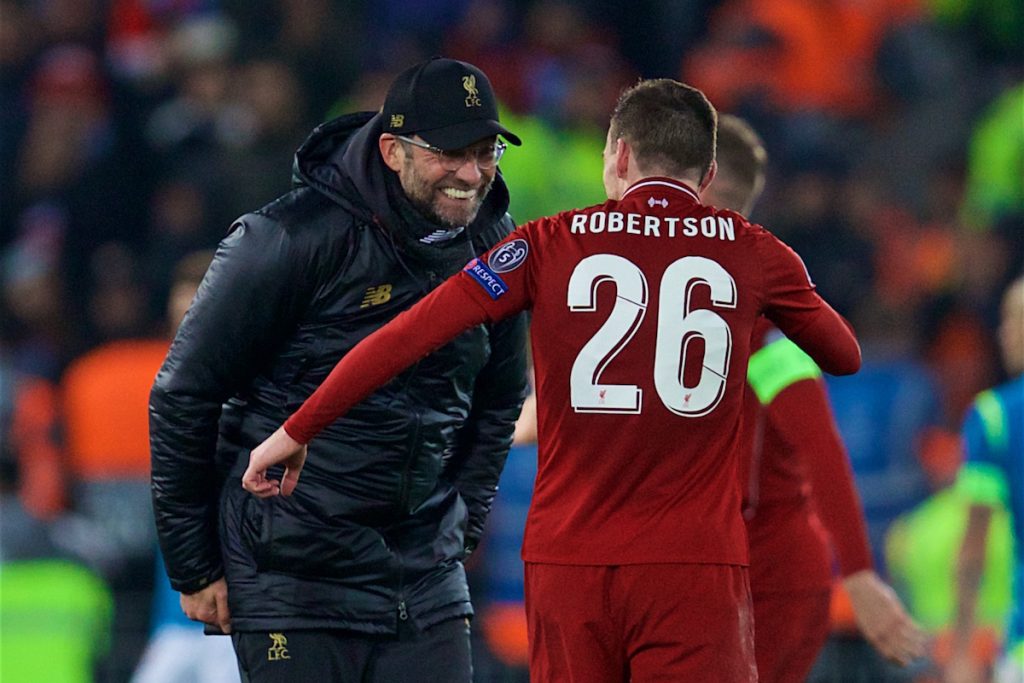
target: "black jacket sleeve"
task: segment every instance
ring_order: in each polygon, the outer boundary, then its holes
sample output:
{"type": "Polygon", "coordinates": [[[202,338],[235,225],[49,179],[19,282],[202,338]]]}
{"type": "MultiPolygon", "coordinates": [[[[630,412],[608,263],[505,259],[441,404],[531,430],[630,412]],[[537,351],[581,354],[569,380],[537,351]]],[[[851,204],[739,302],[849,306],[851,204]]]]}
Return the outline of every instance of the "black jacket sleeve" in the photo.
{"type": "Polygon", "coordinates": [[[499,479],[511,445],[515,424],[520,414],[527,388],[527,315],[522,313],[489,326],[491,343],[491,357],[476,380],[470,415],[460,432],[455,451],[447,466],[447,475],[453,482],[469,509],[469,521],[466,536],[466,552],[472,552],[481,537],[486,519],[497,491],[499,479]]]}
{"type": "Polygon", "coordinates": [[[303,269],[309,267],[309,256],[299,253],[295,237],[287,228],[261,215],[247,215],[238,221],[221,244],[157,376],[150,397],[151,490],[159,541],[173,589],[187,593],[195,592],[223,575],[217,529],[218,499],[221,484],[214,459],[222,404],[230,397],[243,392],[292,331],[309,297],[303,269]]]}

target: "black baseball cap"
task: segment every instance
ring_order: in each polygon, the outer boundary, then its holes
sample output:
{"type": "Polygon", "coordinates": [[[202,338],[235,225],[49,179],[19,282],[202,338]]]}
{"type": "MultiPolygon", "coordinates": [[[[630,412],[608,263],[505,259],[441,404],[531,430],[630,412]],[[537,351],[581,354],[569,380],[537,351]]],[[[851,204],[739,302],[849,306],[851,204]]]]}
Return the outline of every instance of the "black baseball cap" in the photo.
{"type": "Polygon", "coordinates": [[[407,69],[398,75],[388,91],[383,108],[383,131],[396,135],[418,135],[428,143],[442,150],[460,149],[484,138],[499,134],[513,145],[520,145],[522,140],[500,124],[496,98],[489,80],[483,72],[473,65],[458,60],[436,57],[407,69]]]}

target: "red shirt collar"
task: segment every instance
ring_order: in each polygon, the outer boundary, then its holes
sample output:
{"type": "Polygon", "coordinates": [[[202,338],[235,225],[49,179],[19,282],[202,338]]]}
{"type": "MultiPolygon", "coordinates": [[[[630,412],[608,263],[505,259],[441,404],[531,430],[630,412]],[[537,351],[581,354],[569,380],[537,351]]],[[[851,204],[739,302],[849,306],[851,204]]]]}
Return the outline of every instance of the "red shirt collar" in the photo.
{"type": "Polygon", "coordinates": [[[697,191],[685,182],[676,179],[665,177],[648,177],[640,180],[629,187],[622,196],[622,201],[631,196],[650,195],[662,193],[681,193],[697,203],[701,203],[700,197],[697,191]]]}

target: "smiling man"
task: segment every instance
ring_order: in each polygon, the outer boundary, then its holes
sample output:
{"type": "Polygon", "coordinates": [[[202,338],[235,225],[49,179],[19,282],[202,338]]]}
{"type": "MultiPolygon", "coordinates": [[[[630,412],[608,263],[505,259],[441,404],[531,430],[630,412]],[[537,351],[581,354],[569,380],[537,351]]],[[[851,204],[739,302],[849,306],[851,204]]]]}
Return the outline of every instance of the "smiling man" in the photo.
{"type": "Polygon", "coordinates": [[[478,541],[511,440],[525,385],[525,326],[522,318],[474,327],[337,420],[309,454],[309,487],[286,501],[253,500],[239,485],[250,451],[295,410],[357,342],[419,300],[451,274],[501,241],[515,227],[507,214],[508,192],[497,168],[506,144],[521,141],[499,123],[495,96],[485,75],[470,64],[439,58],[416,65],[396,77],[381,111],[346,115],[319,126],[295,154],[293,191],[237,220],[220,247],[155,382],[150,400],[153,499],[161,546],[171,581],[188,616],[231,632],[244,682],[323,680],[470,682],[469,617],[472,613],[462,560],[478,541]]]}

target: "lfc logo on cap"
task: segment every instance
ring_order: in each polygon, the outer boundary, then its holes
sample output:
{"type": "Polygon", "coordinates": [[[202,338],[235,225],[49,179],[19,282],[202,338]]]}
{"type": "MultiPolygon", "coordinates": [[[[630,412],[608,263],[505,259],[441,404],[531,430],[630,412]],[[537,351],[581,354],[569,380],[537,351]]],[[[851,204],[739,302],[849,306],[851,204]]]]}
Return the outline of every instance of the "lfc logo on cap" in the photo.
{"type": "Polygon", "coordinates": [[[466,107],[479,107],[483,105],[479,97],[479,92],[476,85],[476,79],[475,75],[469,75],[462,78],[462,84],[468,95],[465,100],[466,107]]]}

